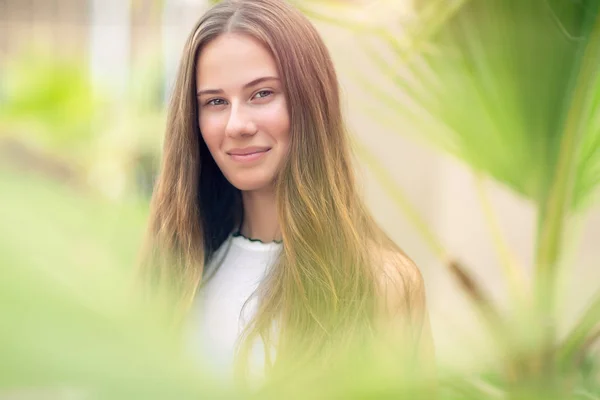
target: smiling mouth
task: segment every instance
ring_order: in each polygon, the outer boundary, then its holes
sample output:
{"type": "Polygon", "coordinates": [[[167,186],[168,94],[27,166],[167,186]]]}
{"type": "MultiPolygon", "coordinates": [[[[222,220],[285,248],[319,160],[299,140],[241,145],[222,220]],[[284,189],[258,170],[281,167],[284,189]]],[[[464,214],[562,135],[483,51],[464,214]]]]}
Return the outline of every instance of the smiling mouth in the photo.
{"type": "Polygon", "coordinates": [[[235,161],[244,162],[248,162],[257,160],[261,158],[267,153],[271,150],[270,147],[269,149],[259,150],[251,152],[245,153],[236,153],[238,154],[232,153],[228,153],[231,158],[235,161]]]}

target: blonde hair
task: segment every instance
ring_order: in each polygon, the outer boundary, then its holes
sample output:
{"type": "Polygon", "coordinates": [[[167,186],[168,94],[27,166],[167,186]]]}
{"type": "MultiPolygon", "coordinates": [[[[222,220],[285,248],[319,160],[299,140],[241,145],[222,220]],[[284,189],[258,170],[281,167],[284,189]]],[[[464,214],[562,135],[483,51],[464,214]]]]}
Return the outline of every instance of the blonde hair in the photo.
{"type": "Polygon", "coordinates": [[[246,34],[262,42],[271,52],[278,67],[286,95],[290,119],[290,151],[276,182],[276,194],[283,241],[283,250],[275,266],[259,287],[257,312],[244,333],[238,359],[242,372],[248,361],[250,343],[261,337],[267,349],[275,345],[277,356],[273,362],[267,358],[267,365],[296,365],[316,357],[324,358],[328,348],[353,343],[371,328],[376,281],[373,269],[373,250],[385,247],[397,249],[372,219],[356,189],[347,132],[342,117],[337,77],[328,50],[314,27],[300,12],[281,0],[223,1],[209,10],[200,20],[187,41],[170,106],[161,173],[152,199],[147,258],[164,262],[147,262],[150,274],[158,282],[165,282],[177,293],[175,301],[184,308],[189,306],[202,279],[204,266],[241,218],[241,194],[224,178],[209,153],[199,131],[195,76],[197,61],[203,46],[220,35],[230,32],[246,34]],[[277,330],[276,338],[271,335],[275,319],[277,330]],[[211,197],[214,192],[220,193],[218,199],[211,197]]]}

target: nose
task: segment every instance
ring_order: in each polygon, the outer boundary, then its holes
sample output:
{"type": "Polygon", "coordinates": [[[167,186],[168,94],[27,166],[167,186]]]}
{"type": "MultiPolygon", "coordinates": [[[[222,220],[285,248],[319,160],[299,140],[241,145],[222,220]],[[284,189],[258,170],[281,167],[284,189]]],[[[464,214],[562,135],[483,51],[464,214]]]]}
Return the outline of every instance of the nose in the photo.
{"type": "Polygon", "coordinates": [[[256,124],[252,120],[251,115],[244,109],[243,105],[238,104],[236,105],[232,105],[231,109],[225,132],[227,136],[232,137],[246,136],[250,136],[255,134],[257,130],[256,124]]]}

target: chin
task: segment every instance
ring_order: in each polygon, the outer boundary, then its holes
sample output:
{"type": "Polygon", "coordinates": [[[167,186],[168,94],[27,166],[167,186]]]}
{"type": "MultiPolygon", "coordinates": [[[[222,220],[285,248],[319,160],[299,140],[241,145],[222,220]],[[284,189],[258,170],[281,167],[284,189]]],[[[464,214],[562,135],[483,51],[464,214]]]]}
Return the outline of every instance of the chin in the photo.
{"type": "Polygon", "coordinates": [[[243,184],[233,184],[238,190],[243,191],[249,192],[250,191],[259,191],[263,190],[267,188],[271,188],[274,186],[267,184],[253,184],[245,183],[243,184]]]}
{"type": "Polygon", "coordinates": [[[233,179],[229,179],[229,182],[240,191],[258,191],[273,187],[273,179],[257,178],[259,177],[249,179],[247,178],[237,177],[233,179]]]}

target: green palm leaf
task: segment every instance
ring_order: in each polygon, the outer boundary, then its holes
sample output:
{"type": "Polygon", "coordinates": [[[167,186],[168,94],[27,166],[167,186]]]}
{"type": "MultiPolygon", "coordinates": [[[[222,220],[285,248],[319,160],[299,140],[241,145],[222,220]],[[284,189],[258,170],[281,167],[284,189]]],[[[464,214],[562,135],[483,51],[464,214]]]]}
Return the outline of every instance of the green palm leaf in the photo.
{"type": "MultiPolygon", "coordinates": [[[[447,129],[419,129],[418,119],[414,126],[419,133],[431,136],[434,141],[450,144],[446,147],[475,169],[483,171],[539,204],[545,201],[554,178],[564,130],[563,118],[570,106],[571,77],[578,73],[580,51],[586,45],[590,27],[585,18],[594,14],[593,4],[558,1],[506,1],[471,1],[434,35],[431,42],[436,50],[433,54],[415,55],[415,61],[423,64],[430,73],[422,73],[406,85],[412,89],[417,104],[447,129]]],[[[591,193],[599,177],[587,165],[597,163],[600,155],[594,148],[600,134],[597,123],[589,125],[585,133],[586,162],[580,162],[572,202],[574,208],[580,207],[591,193]]],[[[589,118],[597,122],[600,112],[598,108],[589,118]]]]}

